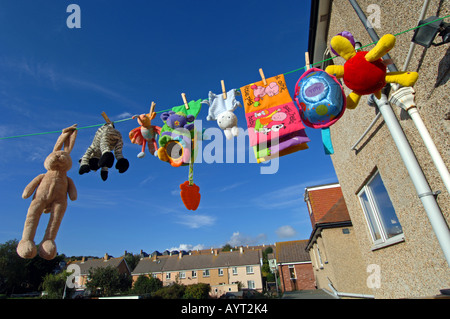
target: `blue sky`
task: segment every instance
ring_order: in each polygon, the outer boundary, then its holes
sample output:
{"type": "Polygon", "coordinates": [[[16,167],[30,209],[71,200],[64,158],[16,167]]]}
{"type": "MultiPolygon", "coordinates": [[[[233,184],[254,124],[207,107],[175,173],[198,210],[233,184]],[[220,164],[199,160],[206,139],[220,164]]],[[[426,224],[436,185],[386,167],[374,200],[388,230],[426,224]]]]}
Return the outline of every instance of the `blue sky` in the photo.
{"type": "MultiPolygon", "coordinates": [[[[188,100],[207,99],[209,91],[221,93],[220,81],[224,79],[227,90],[240,87],[260,80],[258,69],[263,68],[266,78],[301,68],[304,64],[304,53],[307,49],[310,1],[169,1],[22,1],[0,1],[0,137],[60,130],[75,123],[80,127],[104,123],[101,112],[105,111],[113,121],[148,112],[151,101],[156,102],[156,111],[183,104],[180,94],[185,92],[188,100]],[[68,29],[66,7],[73,2],[81,7],[81,29],[68,29]]],[[[124,156],[131,162],[128,171],[120,175],[113,167],[106,182],[101,180],[99,171],[78,175],[78,162],[92,141],[96,128],[80,129],[72,155],[74,165],[67,175],[75,181],[79,198],[69,204],[56,240],[58,252],[68,255],[122,255],[125,250],[135,253],[176,248],[190,249],[220,247],[227,243],[234,245],[272,244],[278,241],[310,238],[311,226],[303,196],[305,187],[338,181],[330,157],[324,154],[319,130],[305,129],[310,138],[309,149],[280,158],[276,174],[261,174],[261,168],[269,165],[257,164],[248,152],[248,145],[225,144],[225,137],[213,135],[214,141],[223,139],[222,148],[216,147],[216,157],[228,163],[196,163],[194,169],[194,182],[199,185],[202,198],[197,211],[186,210],[179,195],[179,185],[188,179],[188,167],[175,168],[149,155],[142,159],[137,158],[140,147],[130,143],[127,132],[138,126],[134,119],[115,124],[124,139],[124,156]],[[236,163],[238,154],[245,153],[245,163],[236,163]],[[233,164],[226,161],[226,157],[235,159],[233,164]]],[[[31,199],[21,199],[22,190],[36,176],[45,172],[43,161],[53,148],[59,134],[46,134],[19,138],[0,140],[0,242],[21,237],[24,222],[31,199]]],[[[218,127],[214,121],[205,121],[208,109],[205,104],[197,118],[205,129],[218,127]]],[[[49,215],[42,215],[35,239],[36,244],[42,239],[49,215]]],[[[292,97],[295,84],[303,70],[285,76],[292,97]]],[[[247,129],[243,108],[235,111],[241,130],[247,129]]],[[[161,119],[156,119],[153,124],[162,125],[161,119]]],[[[203,148],[212,141],[203,141],[203,148]]]]}

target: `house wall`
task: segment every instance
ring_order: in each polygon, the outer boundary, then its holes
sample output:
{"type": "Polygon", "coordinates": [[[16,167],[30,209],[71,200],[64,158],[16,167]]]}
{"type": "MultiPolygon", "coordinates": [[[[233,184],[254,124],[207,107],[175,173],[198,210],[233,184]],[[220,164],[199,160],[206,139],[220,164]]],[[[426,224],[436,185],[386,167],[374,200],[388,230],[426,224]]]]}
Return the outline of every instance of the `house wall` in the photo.
{"type": "MultiPolygon", "coordinates": [[[[244,289],[248,288],[247,281],[252,280],[255,282],[255,289],[259,291],[263,290],[261,268],[259,264],[257,265],[253,265],[253,274],[246,274],[246,266],[237,266],[237,275],[233,275],[232,267],[226,268],[221,268],[223,271],[223,275],[219,275],[219,268],[208,268],[210,273],[209,276],[203,276],[203,269],[197,269],[197,278],[192,278],[192,270],[185,270],[186,278],[183,279],[179,277],[180,271],[168,271],[160,273],[157,273],[157,278],[163,282],[163,286],[169,285],[175,282],[186,285],[201,283],[206,283],[212,286],[218,286],[230,284],[237,282],[241,282],[244,289]],[[166,274],[170,272],[170,279],[166,279],[166,274]]],[[[133,277],[133,283],[139,277],[135,274],[133,277]]]]}
{"type": "Polygon", "coordinates": [[[309,261],[308,263],[302,263],[292,264],[295,274],[295,278],[293,281],[291,278],[289,265],[285,264],[279,264],[279,268],[280,280],[281,287],[280,287],[283,292],[287,291],[302,290],[306,290],[315,289],[316,285],[312,265],[309,261]]]}
{"type": "Polygon", "coordinates": [[[326,289],[332,292],[329,286],[330,281],[335,289],[340,292],[360,294],[372,294],[373,292],[367,285],[367,280],[368,274],[366,271],[367,267],[364,262],[360,253],[356,235],[352,227],[339,227],[337,228],[323,229],[320,236],[310,250],[310,254],[313,265],[315,279],[318,288],[326,289]],[[322,265],[319,264],[317,254],[317,248],[319,248],[322,260],[322,265]],[[349,233],[344,235],[343,229],[346,229],[349,233]]]}
{"type": "MultiPolygon", "coordinates": [[[[428,296],[439,294],[439,290],[450,286],[450,270],[431,226],[429,220],[392,138],[383,120],[379,119],[376,124],[358,146],[356,152],[349,149],[355,143],[375,117],[375,108],[367,106],[367,97],[363,97],[355,110],[346,110],[344,115],[331,129],[331,136],[335,152],[331,157],[351,217],[359,248],[365,264],[379,266],[381,283],[373,292],[376,298],[398,298],[428,296]],[[373,245],[361,205],[356,194],[376,167],[379,171],[404,232],[404,242],[373,251],[373,245]]],[[[416,102],[420,114],[446,165],[450,168],[450,121],[445,119],[450,106],[449,73],[450,58],[448,44],[437,47],[425,48],[417,45],[407,71],[419,71],[419,79],[414,88],[416,92],[416,102]]],[[[436,201],[448,223],[450,219],[450,197],[414,124],[406,113],[394,105],[393,109],[432,190],[442,190],[436,201]]],[[[369,15],[367,11],[370,4],[377,4],[380,9],[380,27],[375,30],[380,37],[387,33],[395,34],[417,25],[423,1],[406,1],[388,0],[382,1],[358,0],[360,7],[369,15]]],[[[328,45],[333,36],[344,30],[351,31],[357,40],[365,45],[373,42],[350,4],[348,0],[334,0],[332,4],[332,10],[328,35],[328,45]]],[[[397,36],[396,46],[389,52],[398,68],[402,69],[410,44],[413,32],[397,36]]],[[[426,17],[433,15],[444,16],[450,14],[450,1],[431,1],[426,17]]],[[[333,59],[335,64],[344,64],[344,60],[340,57],[333,59]]],[[[347,95],[349,90],[345,88],[347,95]]]]}
{"type": "Polygon", "coordinates": [[[238,292],[239,290],[238,285],[236,284],[223,284],[225,285],[221,285],[211,286],[211,290],[210,295],[212,297],[217,298],[228,292],[238,292]]]}

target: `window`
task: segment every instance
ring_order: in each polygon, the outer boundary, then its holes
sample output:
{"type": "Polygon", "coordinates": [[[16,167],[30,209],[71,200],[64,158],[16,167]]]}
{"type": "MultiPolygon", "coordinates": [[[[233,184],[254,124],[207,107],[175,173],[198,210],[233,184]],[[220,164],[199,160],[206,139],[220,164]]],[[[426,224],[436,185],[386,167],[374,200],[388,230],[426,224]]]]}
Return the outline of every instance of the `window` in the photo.
{"type": "Polygon", "coordinates": [[[192,278],[197,278],[197,272],[198,271],[194,270],[192,272],[192,278]]]}
{"type": "Polygon", "coordinates": [[[169,280],[170,280],[171,274],[170,273],[166,273],[166,279],[169,280]]]}
{"type": "Polygon", "coordinates": [[[210,275],[210,271],[211,270],[207,269],[203,271],[203,277],[209,277],[210,275]]]}
{"type": "Polygon", "coordinates": [[[403,239],[402,235],[403,233],[402,228],[396,214],[389,196],[378,171],[374,175],[361,190],[358,194],[366,219],[374,244],[381,244],[387,242],[392,242],[394,238],[396,239],[400,237],[403,239]]]}
{"type": "Polygon", "coordinates": [[[218,269],[218,274],[219,276],[223,276],[223,269],[218,269]]]}
{"type": "Polygon", "coordinates": [[[186,275],[184,271],[183,272],[179,272],[179,278],[181,279],[185,279],[186,277],[186,275]]]}
{"type": "Polygon", "coordinates": [[[293,265],[290,265],[288,266],[290,275],[290,279],[294,279],[296,278],[295,274],[295,270],[293,265]]]}
{"type": "Polygon", "coordinates": [[[318,245],[317,246],[317,252],[318,262],[319,268],[323,269],[323,263],[320,251],[318,245]]]}
{"type": "Polygon", "coordinates": [[[152,273],[152,276],[153,278],[157,278],[157,274],[156,273],[152,273]]]}
{"type": "Polygon", "coordinates": [[[253,274],[254,273],[253,268],[253,266],[246,266],[246,273],[249,274],[253,274]]]}
{"type": "Polygon", "coordinates": [[[233,275],[237,275],[238,274],[237,267],[233,267],[232,269],[232,273],[233,275]]]}
{"type": "Polygon", "coordinates": [[[248,282],[247,280],[247,285],[248,289],[255,289],[255,282],[253,280],[249,280],[248,282]]]}

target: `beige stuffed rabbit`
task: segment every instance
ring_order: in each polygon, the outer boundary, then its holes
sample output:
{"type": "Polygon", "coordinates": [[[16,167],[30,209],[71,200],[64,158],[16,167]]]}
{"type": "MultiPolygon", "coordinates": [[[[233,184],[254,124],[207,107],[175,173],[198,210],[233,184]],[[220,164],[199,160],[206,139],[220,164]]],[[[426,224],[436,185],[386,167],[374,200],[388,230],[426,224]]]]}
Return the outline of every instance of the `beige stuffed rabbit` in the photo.
{"type": "Polygon", "coordinates": [[[67,172],[72,166],[72,162],[70,154],[74,146],[77,133],[76,124],[63,130],[55,145],[53,152],[44,160],[44,166],[47,170],[47,173],[41,174],[32,180],[25,188],[22,196],[25,200],[35,192],[28,211],[23,231],[22,238],[18,245],[17,250],[18,255],[23,258],[32,258],[36,256],[37,252],[36,246],[34,242],[35,233],[42,213],[50,213],[50,219],[43,239],[39,247],[39,255],[43,258],[49,260],[53,259],[57,253],[55,239],[67,206],[67,193],[72,201],[76,200],[77,196],[77,190],[71,178],[67,177],[67,172]]]}

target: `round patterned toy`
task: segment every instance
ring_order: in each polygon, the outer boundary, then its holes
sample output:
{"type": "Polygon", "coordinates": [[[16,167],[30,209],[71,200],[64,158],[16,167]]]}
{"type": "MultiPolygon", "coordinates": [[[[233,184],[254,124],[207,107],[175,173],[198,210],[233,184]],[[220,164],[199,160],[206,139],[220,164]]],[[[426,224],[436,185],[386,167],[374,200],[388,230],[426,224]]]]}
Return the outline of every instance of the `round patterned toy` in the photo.
{"type": "Polygon", "coordinates": [[[331,155],[333,152],[330,137],[329,127],[335,123],[344,113],[346,106],[346,102],[344,90],[335,77],[318,68],[311,68],[304,73],[299,79],[295,87],[295,93],[294,98],[300,111],[300,116],[304,124],[309,127],[316,129],[322,129],[322,137],[326,153],[331,155]]]}

